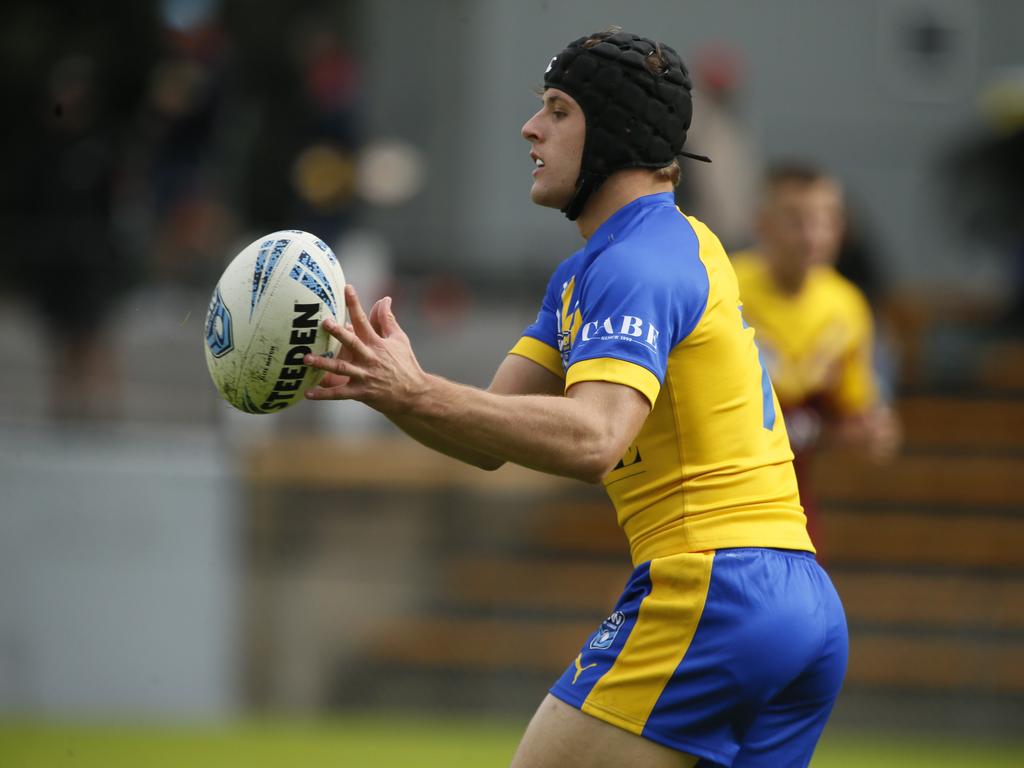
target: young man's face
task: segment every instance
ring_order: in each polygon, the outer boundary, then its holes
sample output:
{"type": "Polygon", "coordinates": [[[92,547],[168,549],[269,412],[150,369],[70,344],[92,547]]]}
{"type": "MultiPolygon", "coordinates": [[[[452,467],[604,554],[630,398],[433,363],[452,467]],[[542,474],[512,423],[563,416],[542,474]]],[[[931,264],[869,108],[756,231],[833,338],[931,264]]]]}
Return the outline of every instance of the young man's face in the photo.
{"type": "Polygon", "coordinates": [[[538,205],[560,209],[564,208],[572,198],[579,173],[585,137],[585,119],[582,109],[572,97],[558,89],[548,88],[543,92],[541,109],[522,127],[522,137],[532,144],[530,156],[535,166],[533,173],[534,182],[531,191],[531,200],[538,205]]]}
{"type": "Polygon", "coordinates": [[[770,192],[761,209],[759,220],[759,237],[768,257],[774,262],[777,270],[789,274],[798,280],[812,264],[833,263],[838,253],[844,229],[844,207],[842,193],[838,185],[829,179],[821,179],[809,183],[783,182],[770,192]]]}

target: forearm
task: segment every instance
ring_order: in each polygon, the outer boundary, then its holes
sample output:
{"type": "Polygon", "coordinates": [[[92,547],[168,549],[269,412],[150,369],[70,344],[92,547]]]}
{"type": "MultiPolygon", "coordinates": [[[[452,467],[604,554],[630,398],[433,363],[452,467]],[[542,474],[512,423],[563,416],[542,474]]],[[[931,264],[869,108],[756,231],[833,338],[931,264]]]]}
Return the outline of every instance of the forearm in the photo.
{"type": "Polygon", "coordinates": [[[600,434],[599,421],[587,417],[586,406],[569,397],[541,395],[500,395],[452,382],[437,376],[429,376],[427,387],[405,413],[390,418],[415,438],[436,449],[448,452],[432,442],[439,439],[441,444],[458,452],[449,454],[466,461],[465,456],[488,457],[499,462],[508,461],[544,472],[596,482],[609,468],[609,436],[600,434]],[[405,429],[407,425],[415,425],[414,430],[405,429]]]}
{"type": "Polygon", "coordinates": [[[488,471],[497,469],[504,464],[505,460],[475,449],[463,442],[454,440],[451,436],[410,414],[388,415],[389,420],[409,436],[425,446],[455,459],[488,471]]]}
{"type": "Polygon", "coordinates": [[[597,482],[609,471],[638,433],[650,412],[650,403],[638,389],[605,381],[579,381],[563,396],[562,381],[541,366],[511,354],[498,370],[488,392],[425,373],[416,360],[408,340],[390,311],[389,299],[376,303],[372,312],[376,326],[366,317],[351,286],[346,286],[345,296],[352,323],[350,328],[326,318],[322,325],[342,343],[342,355],[335,358],[306,354],[303,362],[326,371],[321,384],[305,393],[310,400],[335,399],[359,400],[381,412],[417,440],[434,449],[480,467],[492,469],[508,461],[549,473],[597,482]],[[520,392],[548,392],[552,394],[512,394],[520,392]]]}

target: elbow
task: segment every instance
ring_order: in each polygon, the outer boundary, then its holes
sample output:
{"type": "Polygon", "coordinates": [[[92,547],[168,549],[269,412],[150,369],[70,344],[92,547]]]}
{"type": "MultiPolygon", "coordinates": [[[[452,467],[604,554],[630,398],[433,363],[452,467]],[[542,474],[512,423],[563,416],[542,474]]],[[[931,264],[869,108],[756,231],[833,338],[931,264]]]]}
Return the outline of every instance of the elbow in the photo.
{"type": "Polygon", "coordinates": [[[591,433],[577,440],[571,451],[573,459],[571,474],[574,478],[590,484],[601,484],[606,476],[618,466],[629,449],[633,435],[628,436],[617,430],[610,429],[599,433],[591,433]]]}
{"type": "Polygon", "coordinates": [[[608,451],[598,451],[591,453],[582,453],[575,467],[574,477],[589,484],[601,484],[605,476],[613,470],[621,458],[618,454],[611,456],[608,451]]]}
{"type": "Polygon", "coordinates": [[[479,458],[478,460],[473,462],[476,467],[485,471],[490,472],[496,471],[506,464],[505,460],[488,456],[479,458]]]}

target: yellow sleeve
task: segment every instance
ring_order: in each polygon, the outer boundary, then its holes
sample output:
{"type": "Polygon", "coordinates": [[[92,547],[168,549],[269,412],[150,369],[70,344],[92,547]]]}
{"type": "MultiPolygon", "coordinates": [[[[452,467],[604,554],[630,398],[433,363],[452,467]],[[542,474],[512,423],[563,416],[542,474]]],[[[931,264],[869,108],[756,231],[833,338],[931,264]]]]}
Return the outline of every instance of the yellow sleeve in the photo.
{"type": "Polygon", "coordinates": [[[862,413],[876,405],[878,393],[873,362],[873,345],[874,327],[870,309],[863,297],[858,293],[851,293],[848,302],[854,330],[849,347],[843,357],[837,385],[832,393],[831,399],[838,412],[845,414],[862,413]]]}
{"type": "Polygon", "coordinates": [[[524,357],[542,366],[549,371],[560,378],[565,378],[565,374],[560,353],[555,349],[547,344],[529,336],[523,336],[508,353],[524,357]]]}
{"type": "Polygon", "coordinates": [[[652,409],[660,390],[660,381],[651,371],[634,363],[613,358],[593,358],[574,363],[566,373],[566,389],[577,383],[584,381],[604,381],[629,386],[641,392],[650,401],[652,409]]]}

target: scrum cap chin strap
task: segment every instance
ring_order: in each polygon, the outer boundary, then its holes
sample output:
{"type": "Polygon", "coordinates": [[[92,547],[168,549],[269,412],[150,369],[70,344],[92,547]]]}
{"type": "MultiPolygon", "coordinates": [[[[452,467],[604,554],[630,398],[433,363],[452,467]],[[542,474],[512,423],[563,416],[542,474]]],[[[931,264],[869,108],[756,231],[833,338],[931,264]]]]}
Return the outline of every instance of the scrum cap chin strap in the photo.
{"type": "Polygon", "coordinates": [[[583,46],[588,37],[578,38],[552,59],[544,76],[544,87],[557,89],[569,94],[582,108],[586,122],[586,133],[580,171],[574,196],[562,211],[571,220],[578,218],[590,196],[613,172],[626,168],[659,168],[669,165],[678,155],[709,162],[710,158],[682,151],[692,116],[691,83],[688,73],[678,54],[671,48],[635,34],[616,31],[590,47],[583,46]],[[644,62],[658,50],[668,65],[664,72],[653,74],[644,62]]]}

